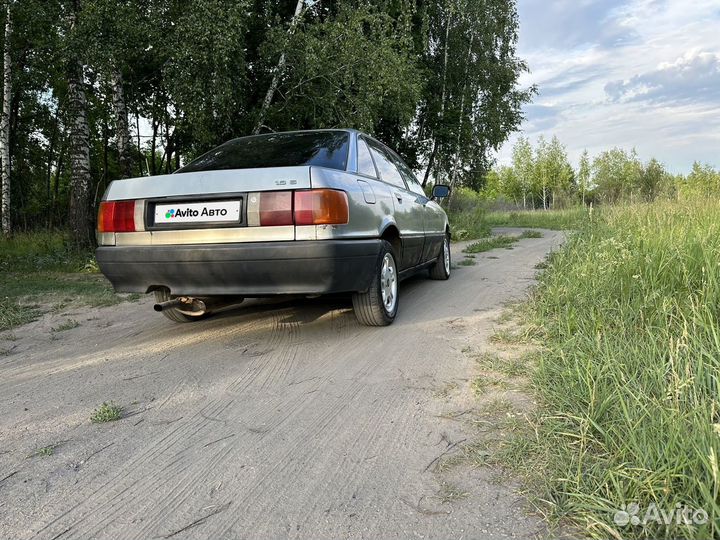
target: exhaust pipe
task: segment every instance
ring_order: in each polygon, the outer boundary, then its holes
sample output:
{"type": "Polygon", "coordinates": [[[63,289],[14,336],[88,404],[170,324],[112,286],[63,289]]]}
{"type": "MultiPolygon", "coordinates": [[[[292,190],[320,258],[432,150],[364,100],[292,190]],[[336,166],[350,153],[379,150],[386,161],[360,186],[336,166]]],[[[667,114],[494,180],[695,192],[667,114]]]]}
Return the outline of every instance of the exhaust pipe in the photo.
{"type": "Polygon", "coordinates": [[[161,312],[168,309],[174,308],[178,308],[184,311],[203,313],[207,310],[205,303],[203,301],[196,298],[184,297],[179,297],[174,299],[154,304],[153,309],[157,312],[161,312]]]}
{"type": "Polygon", "coordinates": [[[240,296],[207,297],[203,300],[196,298],[184,296],[154,304],[153,309],[157,312],[161,312],[168,309],[175,308],[198,315],[232,305],[240,304],[244,301],[244,297],[240,296]]]}

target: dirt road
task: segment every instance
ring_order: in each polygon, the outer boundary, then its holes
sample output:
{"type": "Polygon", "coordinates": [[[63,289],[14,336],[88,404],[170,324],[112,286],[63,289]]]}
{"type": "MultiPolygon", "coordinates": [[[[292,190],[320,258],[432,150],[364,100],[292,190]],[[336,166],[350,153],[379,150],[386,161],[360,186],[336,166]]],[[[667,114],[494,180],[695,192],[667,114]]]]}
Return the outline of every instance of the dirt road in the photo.
{"type": "Polygon", "coordinates": [[[347,301],[322,299],[275,303],[247,302],[238,308],[193,325],[175,325],[151,310],[150,299],[103,309],[52,315],[0,336],[0,530],[0,538],[84,539],[213,538],[531,538],[544,535],[541,521],[528,516],[511,483],[498,481],[499,471],[486,468],[438,472],[435,465],[469,436],[463,423],[445,417],[447,412],[468,407],[472,398],[466,388],[476,369],[462,350],[485,343],[505,302],[524,297],[536,274],[535,265],[560,243],[562,234],[546,230],[542,239],[523,239],[511,250],[502,249],[478,255],[476,266],[456,267],[449,283],[415,277],[401,285],[399,319],[389,328],[359,327],[347,301]],[[92,410],[107,400],[124,407],[123,419],[103,424],[89,423],[92,410]]]}

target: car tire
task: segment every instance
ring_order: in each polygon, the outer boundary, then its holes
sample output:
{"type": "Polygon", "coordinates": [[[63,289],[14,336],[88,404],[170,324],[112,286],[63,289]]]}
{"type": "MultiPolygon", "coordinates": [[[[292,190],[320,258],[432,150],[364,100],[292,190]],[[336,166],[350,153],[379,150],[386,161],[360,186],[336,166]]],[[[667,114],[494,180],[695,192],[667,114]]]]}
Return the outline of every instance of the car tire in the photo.
{"type": "Polygon", "coordinates": [[[434,265],[430,269],[430,278],[436,280],[445,280],[449,279],[451,270],[450,236],[450,235],[446,233],[441,250],[434,265]]]}
{"type": "MultiPolygon", "coordinates": [[[[207,312],[197,315],[191,315],[184,312],[177,308],[163,309],[162,314],[173,322],[183,323],[194,322],[200,320],[210,314],[207,312]]],[[[170,292],[164,289],[154,291],[156,302],[161,303],[176,298],[170,292]]]]}
{"type": "Polygon", "coordinates": [[[398,294],[399,278],[395,253],[390,243],[382,240],[382,246],[377,260],[374,277],[368,291],[361,293],[354,293],[352,299],[355,315],[360,323],[367,326],[388,326],[394,321],[398,308],[398,294]]]}

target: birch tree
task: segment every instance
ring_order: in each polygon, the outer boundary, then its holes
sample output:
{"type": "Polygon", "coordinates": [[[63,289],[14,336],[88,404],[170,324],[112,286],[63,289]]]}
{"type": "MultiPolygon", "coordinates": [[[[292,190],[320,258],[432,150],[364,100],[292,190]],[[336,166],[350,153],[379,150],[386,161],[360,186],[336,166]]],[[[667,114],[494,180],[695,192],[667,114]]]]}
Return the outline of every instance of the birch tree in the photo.
{"type": "Polygon", "coordinates": [[[12,29],[11,16],[11,0],[6,0],[6,15],[4,31],[3,54],[3,86],[2,109],[0,120],[0,154],[1,180],[2,206],[1,210],[2,216],[2,235],[7,236],[12,234],[11,215],[11,169],[10,146],[10,126],[12,79],[12,69],[10,49],[11,45],[10,41],[12,29]]]}
{"type": "Polygon", "coordinates": [[[584,207],[585,206],[587,193],[589,189],[591,172],[588,151],[584,150],[580,159],[578,173],[578,185],[581,195],[581,201],[584,207]]]}
{"type": "MultiPolygon", "coordinates": [[[[90,232],[89,197],[91,181],[90,152],[90,131],[88,121],[87,99],[85,91],[85,68],[78,55],[71,55],[68,64],[68,76],[67,80],[68,90],[68,108],[70,116],[69,136],[70,140],[70,165],[71,169],[70,186],[69,224],[74,244],[79,248],[88,248],[92,243],[90,232]]],[[[69,26],[70,36],[77,29],[80,6],[79,0],[75,0],[70,16],[69,26]]]]}
{"type": "Polygon", "coordinates": [[[112,102],[115,119],[116,139],[118,151],[118,155],[121,177],[126,178],[132,176],[132,162],[129,125],[128,120],[128,116],[123,84],[124,81],[121,70],[117,68],[113,70],[111,82],[112,88],[112,102]]]}

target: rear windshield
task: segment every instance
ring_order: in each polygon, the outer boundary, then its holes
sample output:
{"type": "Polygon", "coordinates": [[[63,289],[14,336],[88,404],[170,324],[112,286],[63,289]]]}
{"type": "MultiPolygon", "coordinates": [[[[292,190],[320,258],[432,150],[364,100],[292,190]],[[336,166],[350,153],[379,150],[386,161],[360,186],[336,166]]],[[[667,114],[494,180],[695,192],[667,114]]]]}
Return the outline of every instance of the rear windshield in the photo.
{"type": "Polygon", "coordinates": [[[250,136],[231,140],[204,154],[175,172],[179,173],[216,170],[295,166],[310,165],[345,170],[348,156],[348,133],[341,131],[317,131],[313,132],[278,133],[250,136]]]}

